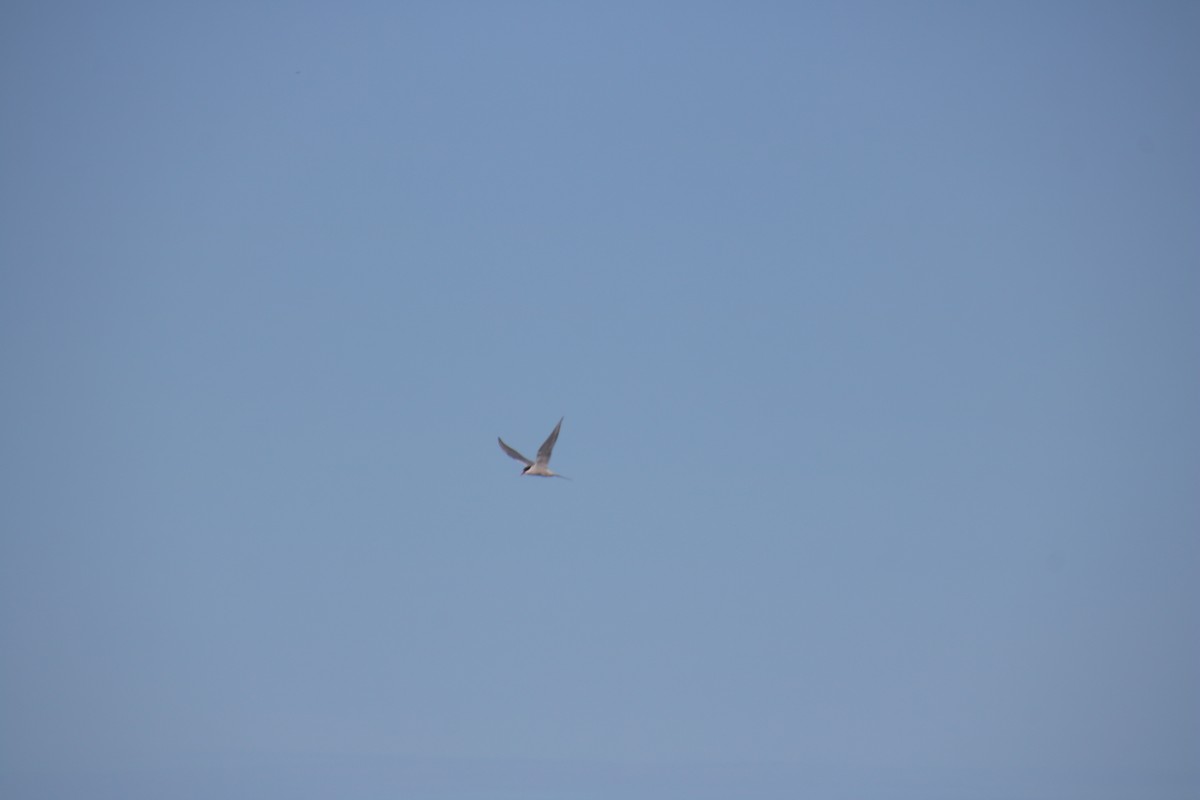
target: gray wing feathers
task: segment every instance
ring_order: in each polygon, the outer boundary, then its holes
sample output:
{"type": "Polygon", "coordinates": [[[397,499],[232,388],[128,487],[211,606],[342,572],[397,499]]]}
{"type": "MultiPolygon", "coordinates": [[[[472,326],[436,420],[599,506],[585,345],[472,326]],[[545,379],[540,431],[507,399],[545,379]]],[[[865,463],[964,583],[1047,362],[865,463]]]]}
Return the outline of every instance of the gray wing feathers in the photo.
{"type": "Polygon", "coordinates": [[[563,419],[561,417],[555,428],[539,449],[537,453],[537,463],[544,466],[549,462],[552,452],[559,434],[563,419]]]}
{"type": "Polygon", "coordinates": [[[506,444],[502,439],[498,437],[498,441],[501,448],[507,455],[516,460],[520,461],[528,466],[533,466],[533,462],[528,459],[517,451],[506,444]]]}

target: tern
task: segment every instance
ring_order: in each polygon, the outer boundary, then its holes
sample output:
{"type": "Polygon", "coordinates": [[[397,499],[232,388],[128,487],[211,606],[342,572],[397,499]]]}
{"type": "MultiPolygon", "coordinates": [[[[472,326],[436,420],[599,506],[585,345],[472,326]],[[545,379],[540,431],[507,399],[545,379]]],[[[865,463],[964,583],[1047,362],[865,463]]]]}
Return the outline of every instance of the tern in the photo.
{"type": "Polygon", "coordinates": [[[508,456],[525,464],[522,475],[530,475],[546,477],[558,477],[566,479],[566,476],[551,471],[548,467],[552,452],[559,434],[563,419],[561,417],[559,422],[538,450],[535,461],[530,460],[504,442],[502,438],[497,437],[501,448],[508,456]]]}

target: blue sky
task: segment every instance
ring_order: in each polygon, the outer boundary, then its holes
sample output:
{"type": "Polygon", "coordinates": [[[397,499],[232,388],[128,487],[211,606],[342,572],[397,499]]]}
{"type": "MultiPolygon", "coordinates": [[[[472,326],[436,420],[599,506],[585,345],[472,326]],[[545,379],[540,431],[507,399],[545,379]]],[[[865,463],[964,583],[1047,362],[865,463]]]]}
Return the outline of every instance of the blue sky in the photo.
{"type": "Polygon", "coordinates": [[[1041,4],[67,4],[7,3],[0,17],[0,785],[6,797],[528,797],[1185,798],[1200,792],[1200,372],[1200,13],[1189,3],[1041,4]],[[494,438],[530,453],[564,414],[554,465],[573,482],[521,478],[494,438]]]}

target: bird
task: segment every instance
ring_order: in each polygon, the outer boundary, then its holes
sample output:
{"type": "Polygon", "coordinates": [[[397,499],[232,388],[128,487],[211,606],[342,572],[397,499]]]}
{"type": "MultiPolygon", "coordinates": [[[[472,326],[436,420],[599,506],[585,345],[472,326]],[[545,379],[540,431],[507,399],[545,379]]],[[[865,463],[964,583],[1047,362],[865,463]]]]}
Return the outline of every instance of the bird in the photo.
{"type": "Polygon", "coordinates": [[[564,419],[560,418],[559,422],[537,451],[536,460],[532,461],[505,443],[502,438],[498,437],[498,441],[501,448],[508,456],[525,464],[522,475],[529,475],[545,477],[557,477],[570,480],[565,476],[552,471],[547,467],[564,419]]]}

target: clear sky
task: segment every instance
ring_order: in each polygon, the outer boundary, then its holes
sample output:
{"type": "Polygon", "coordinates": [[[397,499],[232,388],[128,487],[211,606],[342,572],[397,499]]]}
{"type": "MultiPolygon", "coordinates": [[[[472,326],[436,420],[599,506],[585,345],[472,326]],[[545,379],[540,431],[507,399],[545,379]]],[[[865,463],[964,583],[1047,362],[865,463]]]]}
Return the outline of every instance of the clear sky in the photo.
{"type": "Polygon", "coordinates": [[[1196,798],[1200,793],[1200,14],[1196,3],[7,3],[0,15],[0,791],[6,798],[361,797],[502,798],[1196,798]],[[522,477],[495,437],[531,453],[565,414],[553,465],[573,482],[522,477]]]}

